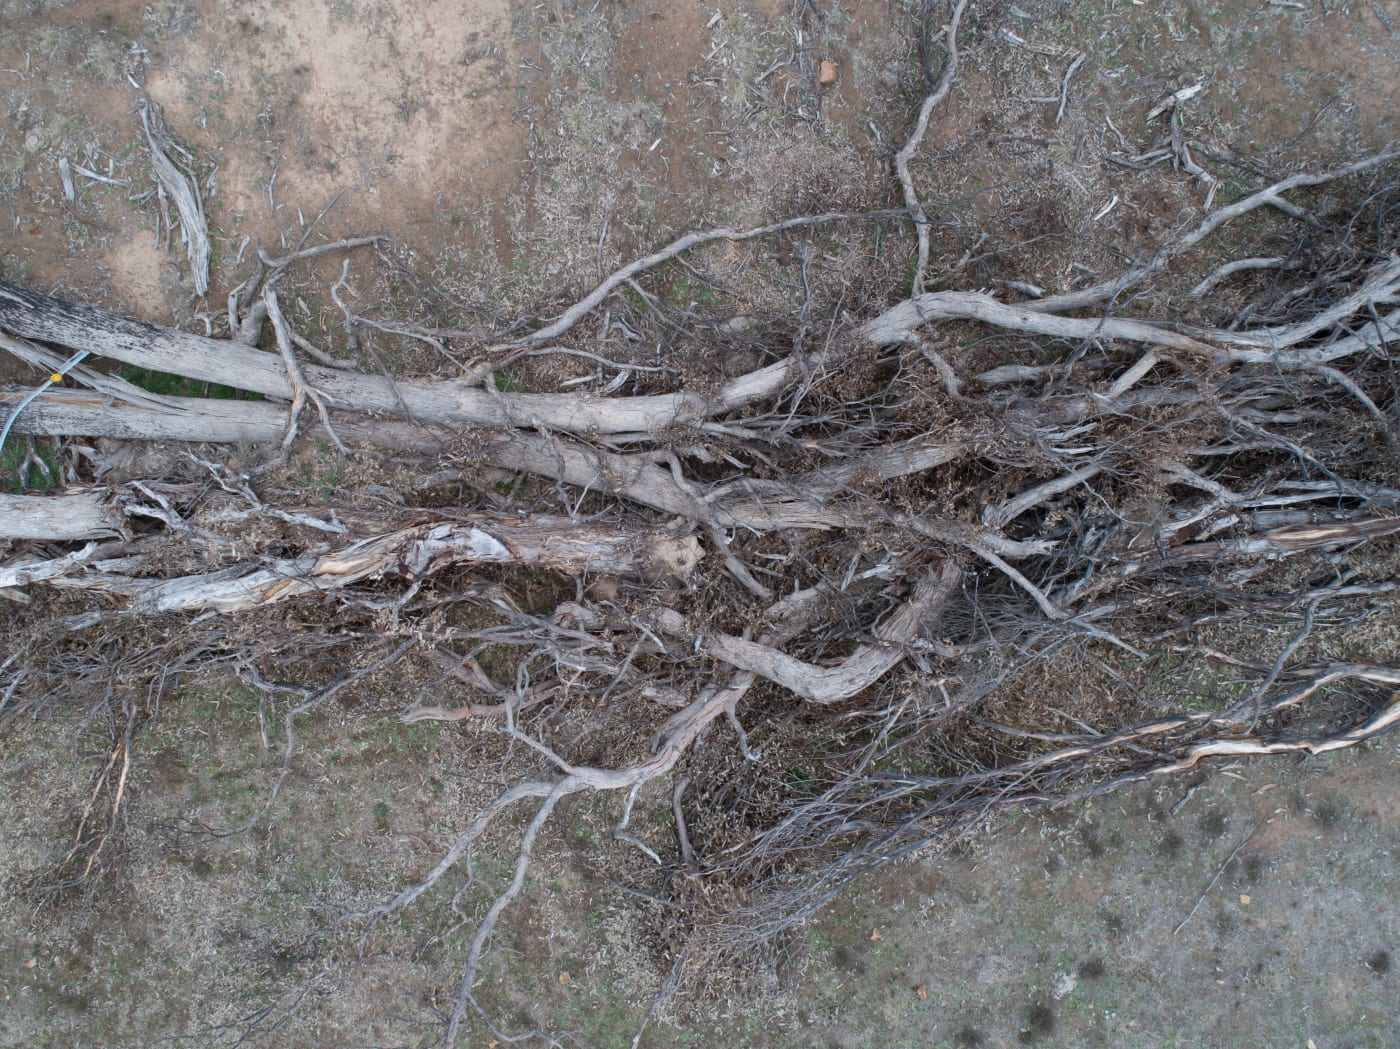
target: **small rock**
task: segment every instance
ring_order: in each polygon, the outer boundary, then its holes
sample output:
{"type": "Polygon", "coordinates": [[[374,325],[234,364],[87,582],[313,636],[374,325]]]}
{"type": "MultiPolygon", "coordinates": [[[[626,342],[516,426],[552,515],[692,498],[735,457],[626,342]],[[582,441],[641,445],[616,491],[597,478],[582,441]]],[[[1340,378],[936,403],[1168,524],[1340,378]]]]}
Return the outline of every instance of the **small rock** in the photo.
{"type": "Polygon", "coordinates": [[[820,85],[825,86],[832,84],[837,80],[837,67],[831,60],[822,60],[819,69],[818,81],[820,85]]]}
{"type": "Polygon", "coordinates": [[[1057,1000],[1062,1000],[1074,991],[1077,986],[1078,980],[1077,976],[1071,973],[1057,973],[1054,980],[1053,997],[1057,1000]]]}

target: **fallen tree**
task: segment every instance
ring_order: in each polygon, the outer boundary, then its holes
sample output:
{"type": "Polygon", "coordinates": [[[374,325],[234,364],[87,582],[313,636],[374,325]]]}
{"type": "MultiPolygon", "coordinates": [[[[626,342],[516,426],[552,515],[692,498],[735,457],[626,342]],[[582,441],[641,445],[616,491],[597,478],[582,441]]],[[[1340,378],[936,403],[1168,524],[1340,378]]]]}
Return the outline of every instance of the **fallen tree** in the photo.
{"type": "MultiPolygon", "coordinates": [[[[526,520],[478,517],[473,520],[417,524],[293,558],[270,558],[257,565],[242,564],[201,574],[167,578],[140,578],[159,566],[159,542],[117,543],[112,550],[92,543],[75,553],[52,559],[15,558],[0,569],[0,586],[23,587],[40,581],[50,586],[90,591],[121,598],[129,609],[146,612],[174,612],[213,609],[227,614],[390,577],[416,584],[449,567],[466,564],[520,565],[577,575],[591,574],[680,582],[688,578],[700,559],[700,544],[692,537],[676,537],[657,532],[630,532],[567,520],[536,517],[526,520]]],[[[69,539],[83,539],[116,530],[109,512],[93,527],[80,517],[69,518],[69,539]]],[[[322,528],[344,533],[344,527],[320,522],[322,528]]],[[[65,497],[63,511],[75,500],[85,496],[65,497]]],[[[224,545],[211,535],[208,545],[224,545]]],[[[200,527],[181,521],[183,528],[200,527]]]]}
{"type": "MultiPolygon", "coordinates": [[[[0,282],[0,347],[47,373],[75,352],[259,395],[263,400],[160,396],[84,364],[12,417],[14,437],[55,442],[66,492],[0,500],[0,536],[14,542],[0,569],[0,588],[22,601],[42,587],[89,595],[92,606],[64,621],[71,632],[156,614],[173,639],[197,620],[202,652],[212,650],[210,609],[233,622],[271,604],[327,602],[359,632],[344,644],[313,617],[293,621],[353,668],[312,686],[243,635],[226,663],[262,695],[296,697],[286,714],[290,763],[293,719],[367,678],[413,660],[460,687],[461,702],[413,702],[405,721],[480,719],[515,756],[509,783],[469,821],[422,881],[338,922],[359,931],[418,902],[525,806],[511,876],[491,889],[474,931],[446,1034],[449,1045],[474,1006],[480,964],[499,918],[524,889],[535,843],[565,797],[617,795],[614,834],[647,898],[669,904],[665,962],[678,974],[695,958],[739,957],[808,915],[859,873],[975,828],[1014,806],[1055,803],[1228,756],[1328,752],[1370,739],[1400,721],[1395,667],[1333,658],[1315,638],[1347,616],[1387,615],[1394,584],[1360,555],[1400,530],[1393,345],[1400,330],[1400,264],[1389,216],[1395,152],[1281,180],[1205,214],[1195,227],[1108,279],[1008,302],[984,291],[925,290],[930,235],[907,169],[943,82],[901,157],[900,180],[919,226],[917,274],[911,296],[848,316],[831,304],[831,334],[817,347],[797,338],[742,375],[700,387],[619,394],[504,390],[493,378],[520,353],[590,354],[609,339],[607,324],[568,346],[622,290],[686,253],[790,230],[891,218],[840,213],[688,235],[610,275],[551,322],[459,352],[447,377],[389,377],[332,365],[283,315],[276,291],[297,259],[268,260],[229,298],[228,339],[189,335],[0,282]],[[1288,275],[1210,320],[1173,311],[1190,295],[1133,299],[1232,222],[1264,211],[1305,231],[1308,251],[1230,258],[1188,275],[1192,293],[1264,271],[1288,275]],[[312,506],[266,480],[311,442],[402,455],[401,501],[446,485],[453,499],[373,514],[333,494],[312,506]],[[188,443],[182,475],[107,481],[82,437],[188,443]],[[1033,672],[1067,659],[1115,699],[1070,713],[1018,693],[1033,672]],[[1201,639],[1210,625],[1267,614],[1297,629],[1278,653],[1221,652],[1201,639]],[[1245,698],[1215,694],[1188,710],[1171,661],[1226,663],[1249,681],[1245,698]],[[675,841],[643,840],[630,821],[645,788],[680,773],[673,794],[675,841]],[[549,607],[523,607],[511,568],[552,573],[549,607]],[[1347,213],[1313,215],[1305,194],[1325,185],[1360,201],[1347,213]],[[532,485],[524,516],[492,504],[494,480],[532,485]],[[725,881],[722,905],[685,890],[688,877],[725,881]],[[783,768],[819,767],[813,783],[782,785],[783,768]],[[493,625],[454,626],[446,612],[461,605],[493,625]],[[485,649],[509,650],[511,674],[486,669],[485,649]]],[[[9,716],[51,694],[55,676],[35,651],[3,681],[9,716]]],[[[56,882],[69,887],[101,874],[107,832],[85,822],[56,882]]],[[[644,367],[620,343],[602,368],[624,378],[644,367]]],[[[93,789],[121,799],[110,773],[138,715],[127,714],[126,739],[93,789]]],[[[372,330],[346,308],[347,340],[372,330]]],[[[10,390],[3,411],[17,410],[27,391],[10,390]]]]}

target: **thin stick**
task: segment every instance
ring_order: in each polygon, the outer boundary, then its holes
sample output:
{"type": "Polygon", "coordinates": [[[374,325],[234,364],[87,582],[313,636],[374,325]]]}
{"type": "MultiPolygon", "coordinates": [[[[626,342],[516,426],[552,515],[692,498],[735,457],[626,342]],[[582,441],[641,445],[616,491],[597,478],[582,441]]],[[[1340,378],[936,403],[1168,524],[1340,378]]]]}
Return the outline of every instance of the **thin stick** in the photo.
{"type": "Polygon", "coordinates": [[[1109,302],[1163,268],[1172,259],[1199,244],[1222,226],[1261,207],[1273,207],[1295,216],[1301,211],[1281,195],[1298,188],[1314,187],[1371,170],[1399,157],[1400,149],[1391,148],[1350,164],[1322,173],[1302,173],[1288,177],[1236,202],[1213,211],[1193,230],[1179,239],[1162,246],[1149,261],[1118,277],[1084,289],[1021,304],[1024,309],[1049,312],[1061,312],[1109,302]]]}
{"type": "Polygon", "coordinates": [[[1258,828],[1257,822],[1251,828],[1244,838],[1238,843],[1218,868],[1190,911],[1171,932],[1174,938],[1191,919],[1200,907],[1225,870],[1256,832],[1258,828]]]}
{"type": "Polygon", "coordinates": [[[1063,117],[1067,105],[1069,85],[1072,77],[1079,67],[1086,60],[1086,55],[1082,52],[1077,55],[1068,68],[1063,78],[1059,98],[1059,103],[1054,124],[1059,125],[1063,117]]]}
{"type": "Polygon", "coordinates": [[[315,404],[324,429],[342,455],[349,455],[348,450],[332,426],[326,406],[321,396],[307,381],[293,350],[289,328],[281,311],[275,290],[269,287],[264,290],[263,297],[269,318],[273,325],[279,351],[286,365],[288,379],[293,388],[293,399],[286,433],[282,443],[282,454],[286,456],[297,433],[298,416],[308,398],[315,404]]]}
{"type": "Polygon", "coordinates": [[[675,786],[672,797],[672,805],[679,847],[684,865],[691,875],[699,875],[700,869],[695,857],[689,836],[681,802],[682,797],[690,782],[689,777],[682,777],[675,786]]]}
{"type": "Polygon", "coordinates": [[[614,272],[547,326],[522,338],[523,342],[540,343],[552,340],[568,331],[619,287],[640,274],[676,257],[693,248],[718,241],[742,242],[793,229],[811,227],[844,221],[867,220],[906,214],[906,209],[886,209],[860,212],[845,211],[798,217],[745,230],[723,227],[683,235],[656,252],[622,267],[614,272]]]}
{"type": "Polygon", "coordinates": [[[386,234],[377,234],[366,236],[339,240],[296,251],[286,256],[275,258],[270,256],[265,249],[259,245],[258,252],[260,260],[271,269],[280,270],[295,262],[318,257],[328,254],[377,244],[389,240],[386,234]]]}
{"type": "Polygon", "coordinates": [[[910,210],[915,223],[918,242],[917,265],[910,294],[917,296],[923,293],[930,248],[930,236],[927,217],[915,188],[909,168],[910,161],[921,145],[932,111],[945,100],[952,87],[958,66],[957,31],[968,0],[956,0],[947,29],[946,59],[937,85],[934,90],[924,101],[914,130],[895,158],[895,169],[902,188],[906,205],[910,210]]]}

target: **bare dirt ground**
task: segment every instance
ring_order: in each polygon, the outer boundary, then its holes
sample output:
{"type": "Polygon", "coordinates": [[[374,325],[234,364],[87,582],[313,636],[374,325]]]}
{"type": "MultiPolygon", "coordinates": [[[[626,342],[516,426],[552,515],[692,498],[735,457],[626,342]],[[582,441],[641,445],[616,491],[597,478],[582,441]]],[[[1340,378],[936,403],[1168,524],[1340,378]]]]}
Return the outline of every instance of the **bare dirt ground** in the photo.
{"type": "MultiPolygon", "coordinates": [[[[603,272],[688,228],[899,203],[890,164],[923,94],[908,5],[898,1],[681,3],[472,0],[261,0],[238,4],[0,0],[0,276],[160,322],[218,330],[224,295],[246,275],[256,245],[291,248],[330,203],[316,237],[388,233],[393,263],[438,291],[436,308],[509,321],[570,303],[603,272]],[[158,208],[129,76],[145,87],[201,175],[213,244],[210,295],[193,297],[183,249],[158,235],[158,208]],[[58,159],[83,168],[67,201],[58,159]],[[822,60],[835,64],[835,83],[817,83],[822,60]]],[[[864,881],[749,973],[718,974],[698,1000],[675,1001],[651,1023],[641,1045],[1389,1047],[1400,1027],[1391,956],[1400,943],[1397,749],[1385,741],[1345,758],[1239,767],[1012,822],[960,854],[919,857],[864,881]]],[[[276,808],[244,834],[214,836],[255,814],[281,761],[282,730],[237,681],[212,679],[162,701],[164,715],[142,727],[114,871],[97,894],[46,904],[27,890],[64,851],[93,768],[90,711],[56,704],[0,739],[0,1045],[101,1046],[232,1042],[251,1032],[268,1045],[430,1045],[466,949],[447,898],[383,934],[358,963],[328,967],[305,945],[340,909],[367,906],[423,872],[495,783],[470,726],[396,723],[406,682],[385,681],[300,726],[296,761],[276,808]]],[[[1184,125],[1227,194],[1291,169],[1358,156],[1400,136],[1400,0],[1282,5],[1181,0],[973,3],[962,76],[932,122],[915,172],[937,227],[932,275],[970,287],[1014,277],[1050,289],[1151,247],[1199,214],[1205,191],[1184,172],[1130,170],[1104,158],[1144,152],[1157,136],[1144,118],[1167,93],[1198,82],[1184,125]]],[[[630,1046],[659,981],[648,904],[622,892],[601,816],[581,806],[545,849],[541,877],[496,940],[487,997],[511,1022],[563,1031],[578,1045],[630,1046]]],[[[847,296],[852,313],[874,313],[860,232],[776,240],[760,263],[719,248],[669,288],[672,304],[703,311],[720,291],[743,285],[755,306],[791,301],[809,276],[847,296]]],[[[291,480],[311,491],[357,490],[393,477],[393,464],[341,460],[322,447],[294,461],[291,480]]],[[[343,331],[328,290],[339,262],[309,266],[285,296],[307,329],[333,348],[343,331]]],[[[370,260],[352,258],[348,293],[392,308],[416,304],[370,260]]],[[[39,603],[2,611],[11,646],[45,614],[39,603]]],[[[403,374],[435,367],[430,354],[408,347],[390,364],[403,374]]],[[[681,344],[681,367],[710,372],[730,364],[681,344]]],[[[1394,615],[1379,624],[1378,660],[1396,636],[1394,615]]]]}

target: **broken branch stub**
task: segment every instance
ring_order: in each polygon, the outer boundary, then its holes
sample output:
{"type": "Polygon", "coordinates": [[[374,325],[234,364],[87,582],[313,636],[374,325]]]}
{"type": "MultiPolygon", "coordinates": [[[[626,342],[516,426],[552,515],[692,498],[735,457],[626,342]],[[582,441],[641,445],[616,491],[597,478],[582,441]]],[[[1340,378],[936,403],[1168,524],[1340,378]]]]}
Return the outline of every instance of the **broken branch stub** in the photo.
{"type": "MultiPolygon", "coordinates": [[[[821,667],[793,658],[769,644],[715,632],[702,632],[696,641],[707,654],[737,668],[761,676],[818,705],[845,701],[863,692],[904,660],[907,646],[926,628],[928,619],[950,598],[962,575],[956,563],[948,562],[919,581],[908,601],[875,630],[876,641],[862,646],[835,666],[821,667]]],[[[671,636],[688,638],[691,634],[682,616],[667,608],[655,614],[654,625],[671,636]]]]}

